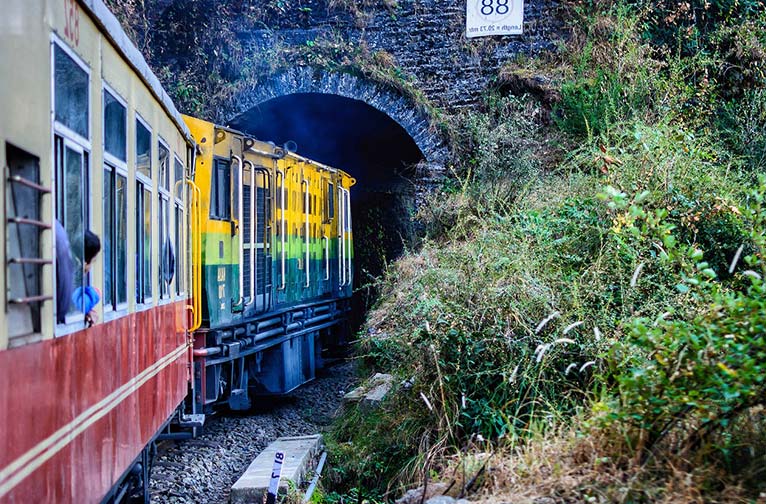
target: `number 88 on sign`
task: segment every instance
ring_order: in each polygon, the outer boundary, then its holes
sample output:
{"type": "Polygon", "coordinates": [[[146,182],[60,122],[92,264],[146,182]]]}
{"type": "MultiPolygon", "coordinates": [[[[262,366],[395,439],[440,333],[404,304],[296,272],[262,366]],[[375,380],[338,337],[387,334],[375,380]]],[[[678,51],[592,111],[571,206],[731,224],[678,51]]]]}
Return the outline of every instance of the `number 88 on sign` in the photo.
{"type": "Polygon", "coordinates": [[[512,35],[523,34],[523,0],[467,0],[466,35],[470,38],[474,37],[504,35],[512,35]]]}

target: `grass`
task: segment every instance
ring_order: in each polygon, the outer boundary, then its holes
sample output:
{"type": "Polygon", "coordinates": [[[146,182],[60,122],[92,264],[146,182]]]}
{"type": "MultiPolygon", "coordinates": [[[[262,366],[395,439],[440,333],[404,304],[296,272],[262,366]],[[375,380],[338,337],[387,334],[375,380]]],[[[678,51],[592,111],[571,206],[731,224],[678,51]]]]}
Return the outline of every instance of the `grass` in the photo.
{"type": "Polygon", "coordinates": [[[599,502],[736,502],[756,499],[764,489],[758,478],[764,457],[762,352],[761,333],[741,329],[761,326],[759,287],[730,264],[747,256],[747,266],[762,265],[760,210],[752,210],[765,189],[756,190],[763,95],[758,87],[746,92],[747,101],[727,103],[726,83],[701,78],[717,58],[715,50],[689,56],[646,38],[648,13],[627,2],[596,2],[572,7],[576,20],[569,45],[542,63],[521,62],[526,69],[553,68],[561,97],[549,116],[539,98],[489,95],[480,111],[458,117],[452,178],[418,214],[427,235],[420,249],[403,256],[381,280],[381,299],[368,318],[368,334],[358,349],[365,369],[392,372],[400,383],[392,399],[373,412],[351,410],[336,426],[336,491],[390,499],[427,481],[446,482],[455,496],[472,480],[471,496],[484,499],[497,492],[509,499],[599,502]],[[753,143],[731,142],[747,130],[753,143]]]}

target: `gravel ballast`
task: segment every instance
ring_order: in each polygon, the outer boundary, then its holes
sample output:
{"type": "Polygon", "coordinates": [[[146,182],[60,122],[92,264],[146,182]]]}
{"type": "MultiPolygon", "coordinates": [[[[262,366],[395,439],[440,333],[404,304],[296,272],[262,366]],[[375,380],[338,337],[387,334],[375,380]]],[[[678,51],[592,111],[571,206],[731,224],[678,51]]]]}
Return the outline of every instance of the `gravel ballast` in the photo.
{"type": "Polygon", "coordinates": [[[150,488],[152,503],[228,503],[230,487],[242,474],[254,458],[270,443],[279,437],[307,435],[321,432],[330,422],[341,404],[344,393],[351,390],[355,379],[353,362],[345,362],[320,370],[315,380],[303,386],[284,398],[253,401],[258,404],[252,411],[243,413],[226,412],[207,420],[203,433],[195,439],[180,441],[166,441],[161,443],[152,468],[150,488]]]}

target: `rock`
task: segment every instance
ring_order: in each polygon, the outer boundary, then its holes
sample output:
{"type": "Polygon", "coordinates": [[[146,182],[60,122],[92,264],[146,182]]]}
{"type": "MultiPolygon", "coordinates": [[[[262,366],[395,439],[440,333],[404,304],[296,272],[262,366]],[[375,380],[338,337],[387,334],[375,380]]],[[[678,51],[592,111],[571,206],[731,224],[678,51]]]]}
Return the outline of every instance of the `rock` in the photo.
{"type": "MultiPolygon", "coordinates": [[[[423,494],[424,490],[423,486],[418,488],[409,490],[401,497],[395,501],[395,504],[420,504],[423,500],[423,494]]],[[[425,500],[430,500],[430,498],[438,496],[443,498],[442,494],[447,491],[448,485],[444,483],[431,483],[426,488],[425,500]]],[[[454,498],[453,501],[440,501],[444,504],[449,504],[449,502],[454,502],[454,498]]]]}
{"type": "Polygon", "coordinates": [[[376,373],[365,385],[360,386],[348,393],[344,395],[343,400],[348,403],[353,402],[361,402],[361,407],[365,408],[374,409],[382,402],[393,386],[393,376],[389,374],[376,373]]]}
{"type": "Polygon", "coordinates": [[[372,388],[367,393],[362,400],[361,405],[364,408],[372,409],[377,407],[385,398],[390,391],[393,385],[393,376],[389,374],[385,374],[377,373],[372,379],[370,384],[372,388]]]}
{"type": "Polygon", "coordinates": [[[425,502],[425,504],[455,504],[457,500],[453,497],[444,495],[442,495],[432,497],[425,502]]]}
{"type": "Polygon", "coordinates": [[[360,401],[365,394],[365,388],[361,386],[356,388],[350,392],[346,393],[343,397],[343,402],[356,402],[360,401]]]}

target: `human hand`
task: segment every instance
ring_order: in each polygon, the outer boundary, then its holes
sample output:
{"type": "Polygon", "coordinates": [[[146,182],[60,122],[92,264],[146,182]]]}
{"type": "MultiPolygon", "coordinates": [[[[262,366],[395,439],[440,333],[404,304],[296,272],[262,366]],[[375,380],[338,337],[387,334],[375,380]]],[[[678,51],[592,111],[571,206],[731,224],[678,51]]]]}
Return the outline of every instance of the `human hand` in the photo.
{"type": "Polygon", "coordinates": [[[91,327],[95,324],[98,323],[98,314],[95,309],[89,312],[89,313],[85,315],[85,320],[87,327],[91,327]]]}

